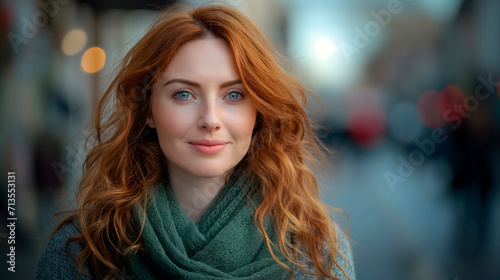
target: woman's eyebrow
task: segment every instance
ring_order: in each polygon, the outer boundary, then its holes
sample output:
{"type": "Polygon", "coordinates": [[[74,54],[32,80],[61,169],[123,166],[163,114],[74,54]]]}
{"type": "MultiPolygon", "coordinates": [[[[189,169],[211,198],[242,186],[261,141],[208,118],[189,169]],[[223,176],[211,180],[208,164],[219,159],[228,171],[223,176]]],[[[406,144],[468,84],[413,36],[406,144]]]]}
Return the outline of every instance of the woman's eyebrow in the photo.
{"type": "MultiPolygon", "coordinates": [[[[184,79],[172,79],[168,81],[162,86],[164,87],[172,83],[176,83],[175,82],[187,84],[192,86],[200,88],[201,87],[199,83],[192,81],[184,79]]],[[[238,80],[227,81],[221,84],[220,83],[220,88],[231,86],[242,83],[240,79],[236,79],[238,80]]]]}

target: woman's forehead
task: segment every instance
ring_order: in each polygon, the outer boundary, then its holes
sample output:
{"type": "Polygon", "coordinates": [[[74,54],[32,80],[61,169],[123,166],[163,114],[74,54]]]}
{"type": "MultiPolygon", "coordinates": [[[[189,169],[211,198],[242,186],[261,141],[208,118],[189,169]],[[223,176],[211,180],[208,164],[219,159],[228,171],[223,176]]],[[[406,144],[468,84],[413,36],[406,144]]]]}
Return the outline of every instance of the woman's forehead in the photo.
{"type": "Polygon", "coordinates": [[[181,46],[168,65],[158,76],[160,82],[166,82],[172,79],[182,79],[200,83],[204,81],[215,81],[222,83],[236,80],[240,78],[235,66],[234,59],[232,53],[223,39],[199,39],[187,43],[181,46]]]}

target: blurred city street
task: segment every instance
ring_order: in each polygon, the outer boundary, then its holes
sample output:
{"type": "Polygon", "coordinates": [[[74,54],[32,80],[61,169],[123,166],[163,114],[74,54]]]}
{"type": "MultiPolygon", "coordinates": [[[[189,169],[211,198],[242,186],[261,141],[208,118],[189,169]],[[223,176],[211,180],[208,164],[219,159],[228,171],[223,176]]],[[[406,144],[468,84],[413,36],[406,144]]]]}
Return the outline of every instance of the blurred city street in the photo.
{"type": "MultiPolygon", "coordinates": [[[[395,168],[400,151],[385,142],[373,152],[358,154],[347,148],[337,159],[338,167],[332,167],[331,177],[340,177],[330,180],[327,187],[332,198],[330,205],[341,208],[349,214],[353,239],[358,244],[353,244],[357,277],[363,279],[498,279],[500,272],[498,265],[500,258],[500,200],[500,194],[497,189],[491,196],[492,209],[488,219],[489,229],[483,241],[487,244],[481,253],[475,247],[467,248],[473,240],[461,238],[464,207],[452,196],[448,187],[450,171],[439,160],[423,164],[405,183],[399,184],[395,191],[391,191],[383,175],[387,171],[395,168]]],[[[468,218],[465,227],[472,228],[475,220],[468,218]]]]}

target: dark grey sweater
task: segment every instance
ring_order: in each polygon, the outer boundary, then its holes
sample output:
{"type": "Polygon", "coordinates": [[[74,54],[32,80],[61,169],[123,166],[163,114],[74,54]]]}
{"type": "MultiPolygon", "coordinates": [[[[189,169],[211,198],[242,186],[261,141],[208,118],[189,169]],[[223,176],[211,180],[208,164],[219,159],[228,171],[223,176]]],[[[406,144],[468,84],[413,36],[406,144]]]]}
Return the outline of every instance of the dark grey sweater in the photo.
{"type": "MultiPolygon", "coordinates": [[[[48,243],[42,251],[35,276],[35,279],[77,279],[78,271],[78,265],[70,257],[65,249],[65,245],[68,238],[75,235],[80,234],[80,232],[74,223],[66,223],[53,235],[48,243]]],[[[77,242],[73,242],[68,245],[68,250],[75,260],[82,249],[82,245],[77,242]]],[[[84,271],[87,275],[92,276],[87,266],[85,266],[84,271]]],[[[83,274],[80,274],[80,279],[93,279],[87,277],[83,274]]]]}

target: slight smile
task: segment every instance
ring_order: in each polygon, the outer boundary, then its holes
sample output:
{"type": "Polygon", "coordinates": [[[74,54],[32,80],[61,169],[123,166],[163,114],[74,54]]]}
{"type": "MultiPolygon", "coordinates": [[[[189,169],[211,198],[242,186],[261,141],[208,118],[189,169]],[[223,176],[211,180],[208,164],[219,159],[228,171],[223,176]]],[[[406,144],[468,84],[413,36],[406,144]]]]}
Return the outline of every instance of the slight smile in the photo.
{"type": "Polygon", "coordinates": [[[205,154],[212,155],[216,154],[223,150],[228,143],[227,141],[202,139],[203,140],[199,140],[187,142],[190,144],[196,149],[200,152],[205,154]]]}

